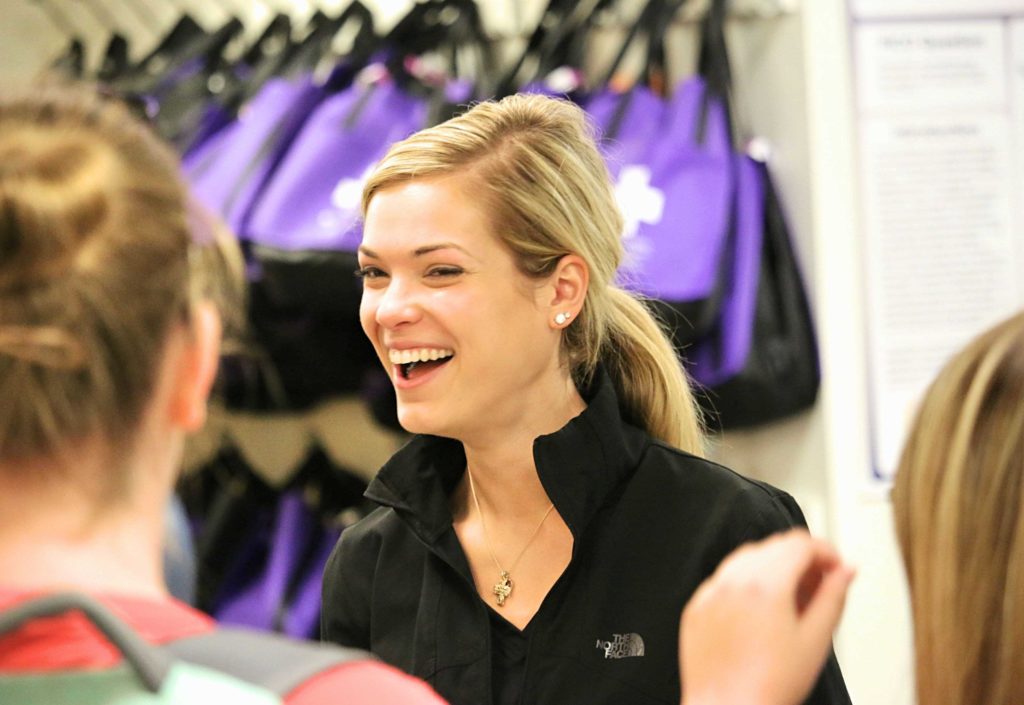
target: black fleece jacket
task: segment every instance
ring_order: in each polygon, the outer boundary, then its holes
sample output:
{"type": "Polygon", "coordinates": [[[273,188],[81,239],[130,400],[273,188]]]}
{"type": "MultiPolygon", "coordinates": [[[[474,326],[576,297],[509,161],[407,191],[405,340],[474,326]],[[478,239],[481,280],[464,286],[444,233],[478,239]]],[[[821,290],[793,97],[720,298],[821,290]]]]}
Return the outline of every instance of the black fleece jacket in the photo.
{"type": "MultiPolygon", "coordinates": [[[[584,395],[588,407],[558,432],[535,439],[534,456],[542,484],[575,538],[570,564],[548,594],[527,629],[528,648],[521,702],[525,705],[676,705],[680,696],[677,636],[680,611],[696,589],[734,547],[805,521],[790,495],[657,441],[622,419],[613,385],[601,371],[584,395]]],[[[383,467],[366,494],[383,506],[344,532],[327,565],[324,576],[322,631],[326,640],[371,651],[385,661],[428,682],[454,705],[488,705],[492,699],[489,607],[477,596],[468,563],[453,529],[448,497],[466,469],[461,443],[440,437],[416,436],[383,467]]],[[[807,704],[846,705],[850,702],[836,659],[831,655],[807,704]]]]}

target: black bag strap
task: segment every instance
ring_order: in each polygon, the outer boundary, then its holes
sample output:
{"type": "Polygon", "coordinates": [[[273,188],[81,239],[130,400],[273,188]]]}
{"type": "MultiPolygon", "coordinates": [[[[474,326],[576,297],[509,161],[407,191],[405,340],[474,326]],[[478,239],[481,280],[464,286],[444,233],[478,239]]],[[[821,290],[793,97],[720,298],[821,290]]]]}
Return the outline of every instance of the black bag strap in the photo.
{"type": "Polygon", "coordinates": [[[353,65],[362,66],[381,42],[376,33],[373,14],[360,0],[354,0],[344,11],[335,18],[315,24],[306,36],[293,44],[274,71],[275,75],[279,75],[291,78],[313,72],[325,56],[330,56],[332,41],[343,28],[353,26],[357,28],[348,59],[353,65]]]}
{"type": "MultiPolygon", "coordinates": [[[[524,66],[533,63],[540,65],[544,56],[544,49],[550,46],[552,34],[560,27],[565,25],[571,6],[563,0],[549,0],[535,28],[527,41],[527,45],[516,59],[512,61],[498,81],[495,90],[495,96],[500,98],[515,92],[519,86],[525,83],[519,76],[524,66]]],[[[535,76],[538,71],[531,71],[535,76]]]]}
{"type": "Polygon", "coordinates": [[[686,0],[663,0],[653,18],[653,28],[649,36],[645,73],[645,79],[648,85],[664,95],[668,95],[671,91],[668,81],[668,62],[666,52],[666,37],[676,15],[684,4],[686,0]]]}
{"type": "Polygon", "coordinates": [[[707,90],[705,91],[695,137],[698,143],[703,143],[711,100],[719,101],[722,106],[731,141],[737,143],[733,118],[732,73],[725,36],[725,24],[727,13],[727,0],[712,0],[701,22],[700,37],[700,48],[698,56],[698,73],[704,79],[707,90]]]}
{"type": "Polygon", "coordinates": [[[362,651],[313,642],[295,640],[276,634],[236,628],[219,628],[210,632],[173,641],[163,646],[162,650],[182,661],[210,668],[263,688],[283,697],[308,680],[341,664],[374,659],[371,655],[362,651]]]}
{"type": "Polygon", "coordinates": [[[807,296],[801,266],[791,239],[789,226],[774,181],[765,162],[756,161],[765,189],[765,220],[763,257],[768,270],[776,283],[778,294],[774,302],[776,319],[779,323],[781,333],[790,338],[803,335],[811,339],[806,349],[810,357],[806,362],[817,371],[819,363],[817,347],[814,343],[814,321],[807,296]]]}
{"type": "MultiPolygon", "coordinates": [[[[686,0],[648,0],[634,24],[630,26],[622,43],[606,73],[603,82],[604,86],[610,84],[618,72],[621,64],[629,49],[638,36],[646,37],[646,57],[642,81],[662,96],[667,94],[667,64],[665,50],[665,36],[675,16],[686,0]]],[[[605,139],[615,139],[631,103],[632,91],[628,90],[621,95],[616,109],[604,133],[605,139]]]]}
{"type": "MultiPolygon", "coordinates": [[[[716,103],[721,107],[730,144],[734,146],[737,142],[732,114],[732,76],[724,30],[727,13],[728,0],[711,0],[700,26],[700,46],[698,58],[698,72],[705,82],[694,138],[695,143],[704,144],[712,105],[716,103]]],[[[739,187],[739,174],[737,160],[733,154],[730,159],[731,181],[726,229],[726,240],[719,260],[714,289],[709,299],[710,304],[705,310],[714,313],[714,317],[695,322],[695,330],[709,330],[721,325],[721,319],[718,313],[725,298],[725,293],[732,285],[732,253],[736,247],[739,187]]],[[[724,354],[720,347],[721,337],[713,334],[712,339],[716,342],[716,357],[724,354]]]]}
{"type": "Polygon", "coordinates": [[[650,55],[650,40],[653,34],[657,32],[658,20],[662,13],[664,5],[664,0],[649,0],[642,9],[635,22],[629,26],[628,30],[603,77],[598,85],[607,85],[612,82],[631,46],[638,36],[642,35],[648,37],[648,51],[650,55]]]}
{"type": "Polygon", "coordinates": [[[514,92],[520,87],[544,78],[552,71],[562,66],[583,67],[587,36],[592,29],[597,16],[611,4],[613,0],[549,0],[548,6],[542,14],[524,49],[498,82],[495,93],[499,98],[514,92]]]}
{"type": "MultiPolygon", "coordinates": [[[[482,74],[476,78],[485,81],[494,80],[494,45],[486,34],[478,7],[473,0],[429,0],[414,5],[410,10],[384,37],[384,43],[395,51],[388,64],[393,75],[402,75],[402,66],[407,55],[418,55],[433,50],[450,56],[458,49],[471,49],[477,53],[478,68],[482,74]]],[[[451,62],[454,69],[454,57],[451,62]]]]}
{"type": "Polygon", "coordinates": [[[209,77],[217,67],[226,63],[223,54],[226,47],[238,36],[244,32],[244,24],[233,16],[224,25],[209,34],[202,30],[197,35],[191,33],[189,21],[184,17],[168,38],[179,36],[181,44],[172,44],[163,53],[155,52],[117,76],[110,83],[121,92],[149,93],[162,88],[169,76],[173,76],[176,71],[191,61],[200,61],[201,73],[209,77]]]}
{"type": "MultiPolygon", "coordinates": [[[[727,125],[732,142],[736,142],[732,114],[732,74],[724,32],[728,0],[712,0],[701,22],[698,59],[698,73],[704,80],[707,87],[703,97],[694,141],[700,144],[704,142],[709,110],[712,101],[720,101],[724,111],[727,125]]],[[[636,20],[630,27],[604,76],[602,84],[607,85],[613,80],[632,44],[640,35],[647,38],[647,53],[645,71],[645,80],[650,83],[657,72],[665,70],[665,34],[674,16],[684,4],[683,0],[648,0],[636,20]]]]}
{"type": "Polygon", "coordinates": [[[698,72],[705,80],[712,92],[724,98],[730,95],[732,84],[732,75],[724,29],[727,12],[727,0],[711,0],[707,10],[701,21],[701,43],[698,59],[698,72]]]}
{"type": "Polygon", "coordinates": [[[172,64],[177,65],[182,55],[192,55],[193,47],[198,47],[211,36],[206,30],[187,13],[183,13],[171,30],[167,32],[159,42],[156,47],[134,65],[129,71],[134,74],[149,72],[154,76],[165,72],[172,64]]]}

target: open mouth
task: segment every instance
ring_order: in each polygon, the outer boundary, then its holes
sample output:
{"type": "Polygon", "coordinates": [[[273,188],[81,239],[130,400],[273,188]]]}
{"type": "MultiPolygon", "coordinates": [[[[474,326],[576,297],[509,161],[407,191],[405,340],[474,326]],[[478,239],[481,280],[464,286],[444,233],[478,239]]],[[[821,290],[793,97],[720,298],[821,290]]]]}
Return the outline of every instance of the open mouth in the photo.
{"type": "Polygon", "coordinates": [[[411,380],[421,376],[449,362],[454,355],[454,351],[446,349],[421,348],[423,349],[399,350],[389,350],[389,361],[398,367],[399,373],[405,380],[411,380]]]}

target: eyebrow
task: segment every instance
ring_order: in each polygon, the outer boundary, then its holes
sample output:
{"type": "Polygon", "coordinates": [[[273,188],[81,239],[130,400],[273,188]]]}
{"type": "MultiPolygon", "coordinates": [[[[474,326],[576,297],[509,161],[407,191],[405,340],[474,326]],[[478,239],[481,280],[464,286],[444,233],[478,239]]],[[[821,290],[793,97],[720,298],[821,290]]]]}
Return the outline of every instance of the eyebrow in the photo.
{"type": "MultiPolygon", "coordinates": [[[[417,248],[413,251],[413,255],[417,257],[429,254],[440,250],[449,249],[455,249],[471,257],[470,253],[458,244],[450,242],[443,242],[427,245],[417,248]]],[[[380,255],[374,251],[360,244],[358,251],[368,257],[372,258],[379,259],[380,255]]]]}

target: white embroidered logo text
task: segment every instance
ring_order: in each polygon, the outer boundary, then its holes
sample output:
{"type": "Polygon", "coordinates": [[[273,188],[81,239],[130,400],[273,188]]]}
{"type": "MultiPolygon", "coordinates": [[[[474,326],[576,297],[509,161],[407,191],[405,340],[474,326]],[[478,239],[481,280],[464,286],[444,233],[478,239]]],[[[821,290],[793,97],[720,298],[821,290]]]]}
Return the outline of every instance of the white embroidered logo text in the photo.
{"type": "Polygon", "coordinates": [[[605,659],[619,659],[623,658],[644,656],[645,651],[644,642],[641,636],[635,633],[629,633],[625,634],[613,634],[611,640],[604,640],[598,639],[596,642],[596,648],[604,650],[605,659]]]}

